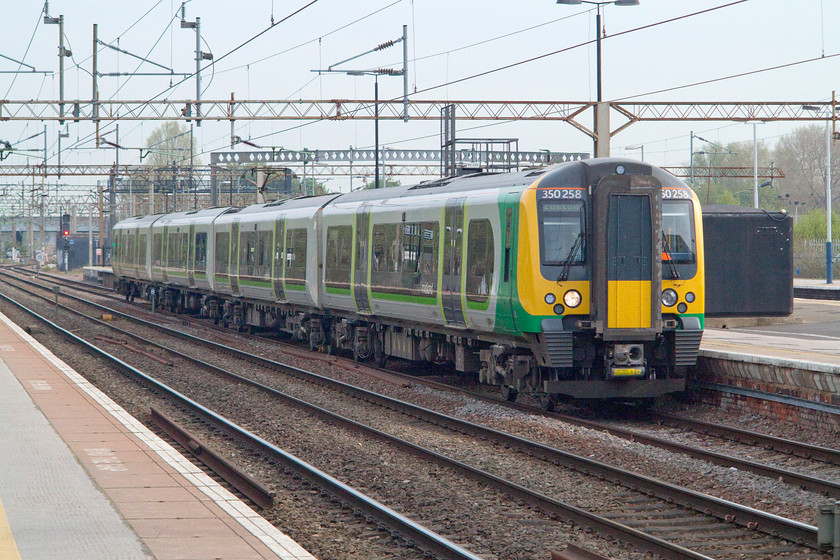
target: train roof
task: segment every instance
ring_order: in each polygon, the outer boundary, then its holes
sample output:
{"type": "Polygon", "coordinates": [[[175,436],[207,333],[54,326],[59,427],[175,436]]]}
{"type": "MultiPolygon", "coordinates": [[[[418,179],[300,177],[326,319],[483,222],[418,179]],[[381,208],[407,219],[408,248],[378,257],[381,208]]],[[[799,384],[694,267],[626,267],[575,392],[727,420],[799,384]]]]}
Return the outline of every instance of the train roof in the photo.
{"type": "Polygon", "coordinates": [[[595,186],[603,176],[616,174],[619,165],[624,168],[624,173],[653,175],[664,186],[684,186],[683,182],[670,173],[652,165],[634,160],[622,158],[598,158],[567,162],[540,168],[533,168],[511,173],[482,173],[439,179],[406,186],[390,187],[386,189],[371,189],[344,194],[336,198],[336,202],[359,202],[446,193],[458,194],[481,190],[523,187],[530,185],[539,179],[542,187],[595,186]]]}
{"type": "Polygon", "coordinates": [[[616,174],[619,170],[623,173],[653,175],[664,186],[685,186],[684,182],[665,170],[647,163],[623,158],[596,158],[566,162],[546,167],[528,169],[511,173],[483,173],[438,179],[415,184],[379,189],[360,190],[349,193],[305,197],[252,205],[242,208],[225,207],[164,215],[156,214],[126,219],[119,224],[136,224],[155,221],[165,215],[167,221],[214,216],[237,216],[261,213],[282,212],[289,210],[324,207],[332,203],[360,203],[390,199],[426,196],[432,194],[461,194],[473,191],[526,187],[539,180],[542,187],[596,186],[603,176],[616,174]]]}

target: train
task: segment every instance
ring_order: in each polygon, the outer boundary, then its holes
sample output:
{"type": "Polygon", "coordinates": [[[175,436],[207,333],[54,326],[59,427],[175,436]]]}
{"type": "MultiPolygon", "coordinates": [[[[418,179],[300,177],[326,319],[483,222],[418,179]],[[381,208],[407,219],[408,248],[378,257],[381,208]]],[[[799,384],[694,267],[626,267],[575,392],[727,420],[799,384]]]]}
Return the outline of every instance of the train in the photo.
{"type": "Polygon", "coordinates": [[[352,354],[355,359],[383,364],[389,358],[449,365],[457,374],[496,386],[510,402],[520,393],[533,395],[546,410],[567,399],[608,399],[643,402],[685,389],[687,371],[696,361],[704,326],[704,258],[701,206],[694,192],[675,176],[655,166],[626,158],[592,158],[510,173],[479,173],[428,181],[413,185],[298,198],[243,207],[222,207],[134,217],[117,222],[113,230],[112,264],[119,293],[155,299],[157,306],[206,317],[232,329],[284,333],[323,352],[352,354]]]}

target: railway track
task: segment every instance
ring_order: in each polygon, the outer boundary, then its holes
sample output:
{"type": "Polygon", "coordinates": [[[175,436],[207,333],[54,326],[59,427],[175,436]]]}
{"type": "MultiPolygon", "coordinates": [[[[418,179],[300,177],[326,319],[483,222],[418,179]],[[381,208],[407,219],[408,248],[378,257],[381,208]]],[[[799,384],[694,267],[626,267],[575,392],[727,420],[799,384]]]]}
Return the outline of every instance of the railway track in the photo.
{"type": "Polygon", "coordinates": [[[343,506],[388,530],[394,537],[398,537],[436,558],[458,560],[480,560],[480,557],[390,509],[372,498],[342,483],[336,479],[295,457],[227,418],[202,405],[164,383],[147,374],[114,355],[99,348],[4,294],[0,294],[0,298],[11,303],[79,346],[110,362],[113,366],[132,378],[152,388],[157,393],[211,425],[253,448],[280,465],[283,469],[308,482],[312,487],[329,494],[343,506]]]}
{"type": "MultiPolygon", "coordinates": [[[[714,424],[672,414],[659,414],[647,413],[644,422],[686,430],[697,435],[693,438],[687,438],[676,432],[667,432],[664,437],[657,436],[663,429],[643,426],[628,430],[624,419],[639,417],[638,412],[629,407],[621,409],[622,423],[585,420],[576,415],[558,414],[552,417],[587,428],[605,431],[622,438],[689,456],[721,466],[735,468],[784,482],[835,499],[840,498],[840,460],[840,450],[821,447],[718,424],[714,424]],[[721,453],[718,438],[732,443],[725,446],[728,453],[721,453]]],[[[211,328],[231,344],[237,340],[229,331],[201,322],[202,328],[211,328]]],[[[465,394],[504,406],[507,402],[487,396],[479,391],[464,391],[465,394]]],[[[107,290],[87,290],[87,285],[80,285],[83,291],[120,300],[107,290]]],[[[388,375],[397,375],[407,383],[417,383],[417,378],[388,371],[388,375]]],[[[539,413],[534,407],[514,405],[510,407],[531,413],[539,413]]],[[[61,283],[62,277],[49,277],[48,282],[61,283]]],[[[286,347],[301,351],[297,347],[286,345],[286,347]]],[[[83,283],[70,282],[74,287],[83,283]]],[[[171,315],[179,320],[184,320],[176,315],[171,315]]]]}
{"type": "MultiPolygon", "coordinates": [[[[509,447],[551,463],[565,466],[573,471],[586,473],[591,478],[603,478],[607,483],[606,493],[613,484],[620,484],[629,490],[613,506],[611,511],[598,511],[601,515],[621,525],[638,526],[671,539],[690,533],[697,536],[697,541],[690,544],[727,555],[744,553],[744,547],[757,548],[767,554],[790,553],[796,552],[804,557],[822,557],[817,553],[777,541],[774,536],[760,535],[761,531],[804,544],[816,542],[814,528],[803,524],[791,523],[780,518],[686,490],[628,473],[622,468],[614,468],[543,445],[462,421],[368,392],[298,370],[292,373],[295,377],[308,377],[310,382],[316,379],[320,384],[338,388],[342,392],[418,418],[434,424],[447,426],[452,431],[495,441],[503,447],[509,447]],[[748,530],[738,529],[737,525],[745,526],[748,530]],[[663,505],[663,501],[678,505],[663,505]]],[[[570,512],[551,508],[558,507],[549,496],[518,493],[529,489],[518,489],[508,483],[503,491],[544,510],[548,508],[556,515],[569,519],[570,512]]],[[[283,369],[288,374],[288,367],[244,353],[240,358],[260,363],[264,366],[283,369]]],[[[467,469],[473,477],[486,476],[467,469]]],[[[492,485],[504,483],[497,481],[492,484],[486,478],[483,483],[492,485]]],[[[627,535],[616,537],[623,541],[628,541],[627,535]]],[[[464,469],[451,463],[450,468],[464,469]]],[[[435,453],[425,449],[422,453],[435,453]]],[[[332,421],[339,422],[335,416],[332,421]]]]}

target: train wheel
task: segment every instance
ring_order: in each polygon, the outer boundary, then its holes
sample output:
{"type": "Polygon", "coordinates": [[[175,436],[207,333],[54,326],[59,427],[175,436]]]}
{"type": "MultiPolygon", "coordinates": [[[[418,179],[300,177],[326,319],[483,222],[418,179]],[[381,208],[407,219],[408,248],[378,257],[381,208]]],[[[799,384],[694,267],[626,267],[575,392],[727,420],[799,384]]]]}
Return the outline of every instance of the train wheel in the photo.
{"type": "Polygon", "coordinates": [[[501,386],[501,392],[504,399],[509,402],[514,402],[518,395],[518,390],[509,385],[505,384],[501,386]]]}
{"type": "Polygon", "coordinates": [[[556,410],[556,400],[554,396],[549,394],[543,393],[539,393],[537,396],[539,403],[540,407],[545,411],[552,412],[556,410]]]}

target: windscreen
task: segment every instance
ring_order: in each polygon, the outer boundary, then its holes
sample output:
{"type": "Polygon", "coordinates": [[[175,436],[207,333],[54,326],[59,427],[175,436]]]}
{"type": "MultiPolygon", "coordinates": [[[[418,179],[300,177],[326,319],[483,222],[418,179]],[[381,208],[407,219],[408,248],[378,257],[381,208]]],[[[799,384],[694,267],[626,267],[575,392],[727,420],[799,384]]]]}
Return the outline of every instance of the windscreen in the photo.
{"type": "Polygon", "coordinates": [[[669,260],[674,264],[692,264],[696,262],[696,251],[692,202],[688,200],[665,200],[662,206],[662,212],[663,252],[662,257],[663,261],[669,260]]]}
{"type": "Polygon", "coordinates": [[[584,262],[584,239],[582,233],[584,229],[584,201],[567,201],[541,200],[539,204],[541,262],[545,266],[560,266],[566,263],[577,264],[584,262]]]}

